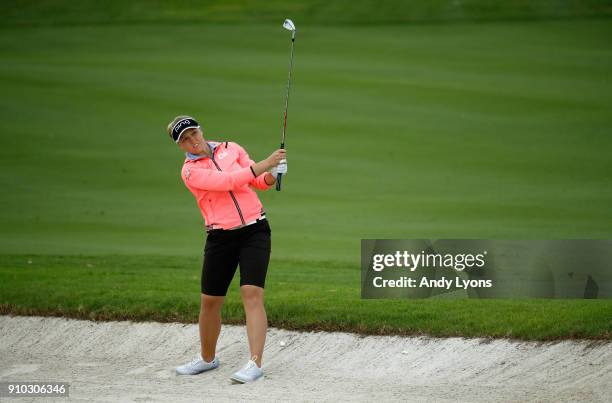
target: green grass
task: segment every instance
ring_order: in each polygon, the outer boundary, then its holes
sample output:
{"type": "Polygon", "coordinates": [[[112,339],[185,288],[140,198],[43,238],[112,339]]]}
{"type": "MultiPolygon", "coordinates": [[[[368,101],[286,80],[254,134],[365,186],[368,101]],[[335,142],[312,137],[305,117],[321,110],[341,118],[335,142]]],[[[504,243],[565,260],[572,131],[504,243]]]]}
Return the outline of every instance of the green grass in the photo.
{"type": "MultiPolygon", "coordinates": [[[[267,294],[271,321],[276,325],[445,334],[482,334],[524,337],[610,337],[610,311],[609,301],[362,301],[358,300],[360,238],[491,238],[522,239],[611,238],[612,206],[612,138],[611,23],[595,20],[329,27],[322,24],[299,31],[287,139],[290,166],[283,192],[270,191],[262,194],[273,232],[273,265],[267,294]],[[333,276],[337,291],[324,293],[319,282],[333,276]],[[281,287],[283,275],[302,282],[286,282],[303,293],[281,287]]],[[[0,210],[1,298],[5,312],[64,312],[71,315],[193,320],[197,307],[199,253],[204,239],[203,224],[194,201],[178,176],[183,156],[165,135],[165,126],[176,114],[191,113],[203,122],[208,139],[237,141],[246,147],[254,159],[261,159],[278,146],[288,55],[288,35],[276,24],[232,25],[199,24],[3,27],[0,39],[0,131],[0,210]],[[107,278],[78,266],[78,254],[106,261],[107,278]],[[19,269],[17,263],[31,255],[40,256],[41,270],[19,269]],[[173,261],[183,276],[180,285],[163,279],[173,261]],[[162,289],[147,294],[148,276],[157,273],[162,289]]],[[[240,318],[237,299],[226,308],[230,318],[240,318]]]]}
{"type": "MultiPolygon", "coordinates": [[[[360,238],[609,238],[612,233],[612,162],[609,157],[612,101],[610,23],[599,21],[558,22],[374,28],[318,28],[304,33],[298,46],[287,138],[290,168],[283,192],[268,191],[261,195],[274,231],[274,256],[281,259],[357,261],[360,238]]],[[[5,29],[0,39],[0,82],[4,95],[0,100],[0,186],[0,253],[79,254],[191,254],[202,247],[202,221],[193,199],[178,177],[183,156],[165,135],[165,126],[176,114],[191,113],[202,121],[208,138],[241,142],[255,159],[261,159],[278,146],[289,40],[277,27],[253,26],[116,27],[5,29]]]]}
{"type": "Polygon", "coordinates": [[[103,2],[92,0],[83,0],[76,2],[68,0],[22,0],[18,2],[5,2],[0,5],[0,26],[68,25],[158,23],[182,23],[187,22],[210,23],[247,22],[282,22],[285,17],[293,18],[300,27],[313,25],[378,24],[417,22],[433,22],[567,18],[612,16],[612,0],[515,0],[501,1],[479,0],[339,0],[326,1],[320,0],[294,0],[290,1],[268,0],[133,0],[128,3],[120,0],[107,0],[103,2]]]}
{"type": "MultiPolygon", "coordinates": [[[[609,339],[612,335],[612,304],[604,300],[453,300],[360,300],[359,268],[327,262],[316,263],[291,260],[274,260],[270,266],[266,289],[266,305],[269,323],[273,326],[292,329],[356,331],[367,334],[427,334],[435,336],[469,336],[502,337],[536,340],[552,340],[566,338],[609,339]]],[[[199,259],[186,257],[116,256],[1,256],[0,313],[33,314],[103,320],[114,319],[197,322],[199,310],[199,259]]],[[[245,323],[237,282],[233,282],[222,312],[224,323],[245,323]]]]}

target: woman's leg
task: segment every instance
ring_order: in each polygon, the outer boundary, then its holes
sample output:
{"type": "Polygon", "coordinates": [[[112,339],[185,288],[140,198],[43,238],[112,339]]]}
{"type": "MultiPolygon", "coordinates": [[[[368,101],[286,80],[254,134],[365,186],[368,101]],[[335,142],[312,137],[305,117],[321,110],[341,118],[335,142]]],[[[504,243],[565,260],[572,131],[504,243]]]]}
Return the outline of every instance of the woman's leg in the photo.
{"type": "Polygon", "coordinates": [[[248,227],[240,249],[239,263],[240,267],[240,289],[246,316],[248,338],[251,357],[256,362],[257,366],[261,367],[263,353],[267,329],[267,317],[264,305],[264,287],[271,251],[271,232],[268,222],[265,220],[248,227]]]}
{"type": "Polygon", "coordinates": [[[201,294],[201,308],[199,318],[199,327],[201,346],[201,353],[204,360],[211,363],[215,356],[217,342],[221,328],[221,309],[225,297],[221,296],[212,296],[204,294],[201,294]]]}
{"type": "Polygon", "coordinates": [[[267,316],[265,311],[263,298],[264,296],[264,289],[260,287],[251,285],[244,285],[240,287],[246,317],[248,338],[251,357],[256,356],[255,361],[260,368],[262,359],[267,329],[267,316]]]}

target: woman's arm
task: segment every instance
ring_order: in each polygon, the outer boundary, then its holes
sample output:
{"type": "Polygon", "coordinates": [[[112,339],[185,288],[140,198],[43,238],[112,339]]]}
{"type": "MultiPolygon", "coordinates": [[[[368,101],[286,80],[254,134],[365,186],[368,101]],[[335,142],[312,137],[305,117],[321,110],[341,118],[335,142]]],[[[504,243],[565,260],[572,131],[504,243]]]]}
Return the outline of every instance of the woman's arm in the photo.
{"type": "MultiPolygon", "coordinates": [[[[266,172],[262,175],[257,175],[249,184],[257,189],[266,190],[276,183],[275,177],[269,172],[266,172]]],[[[238,160],[239,165],[243,167],[250,166],[255,163],[249,156],[245,149],[236,143],[232,143],[238,150],[239,155],[238,160]]]]}
{"type": "Polygon", "coordinates": [[[198,167],[191,164],[186,164],[183,169],[182,173],[182,177],[186,185],[193,188],[205,190],[222,191],[231,191],[250,182],[254,177],[254,173],[250,166],[236,171],[228,172],[217,171],[213,169],[198,167]]]}
{"type": "Polygon", "coordinates": [[[269,169],[277,165],[285,157],[285,150],[280,149],[274,152],[267,158],[257,163],[255,163],[236,171],[228,172],[216,171],[211,169],[195,167],[188,164],[183,167],[182,177],[186,185],[195,188],[207,190],[224,191],[234,190],[235,188],[240,187],[251,182],[269,169]]]}

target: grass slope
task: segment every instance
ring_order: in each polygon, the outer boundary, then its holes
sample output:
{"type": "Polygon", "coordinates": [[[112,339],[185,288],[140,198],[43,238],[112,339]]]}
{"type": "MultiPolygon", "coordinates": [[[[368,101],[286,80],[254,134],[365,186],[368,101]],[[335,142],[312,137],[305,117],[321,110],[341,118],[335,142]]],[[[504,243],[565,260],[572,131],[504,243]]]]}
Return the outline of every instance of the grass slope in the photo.
{"type": "MultiPolygon", "coordinates": [[[[266,289],[266,305],[269,323],[273,326],[291,329],[349,331],[367,334],[427,334],[435,336],[453,336],[504,337],[533,340],[551,340],[571,338],[608,339],[612,336],[612,304],[606,300],[444,300],[438,299],[416,300],[359,300],[359,269],[329,262],[318,263],[277,259],[270,266],[266,289]]],[[[189,258],[138,256],[5,256],[0,256],[0,313],[58,316],[100,320],[138,320],[173,321],[197,323],[199,308],[199,259],[189,258]]],[[[222,313],[224,323],[245,323],[238,285],[236,280],[230,288],[222,313]]]]}

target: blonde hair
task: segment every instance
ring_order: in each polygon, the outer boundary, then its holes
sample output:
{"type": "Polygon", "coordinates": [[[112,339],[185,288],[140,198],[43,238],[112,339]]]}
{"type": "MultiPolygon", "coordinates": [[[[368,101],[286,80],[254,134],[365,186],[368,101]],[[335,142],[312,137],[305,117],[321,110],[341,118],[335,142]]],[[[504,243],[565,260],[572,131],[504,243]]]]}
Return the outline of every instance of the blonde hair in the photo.
{"type": "Polygon", "coordinates": [[[167,129],[167,133],[171,139],[173,139],[172,132],[173,127],[181,120],[185,119],[189,119],[196,120],[192,116],[184,115],[180,115],[176,117],[168,124],[167,129]]]}

